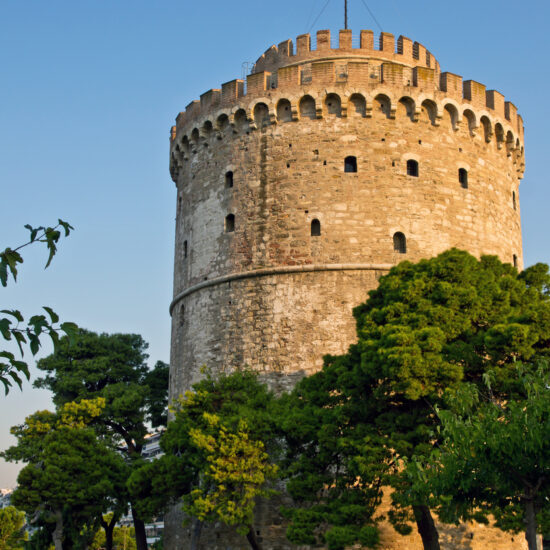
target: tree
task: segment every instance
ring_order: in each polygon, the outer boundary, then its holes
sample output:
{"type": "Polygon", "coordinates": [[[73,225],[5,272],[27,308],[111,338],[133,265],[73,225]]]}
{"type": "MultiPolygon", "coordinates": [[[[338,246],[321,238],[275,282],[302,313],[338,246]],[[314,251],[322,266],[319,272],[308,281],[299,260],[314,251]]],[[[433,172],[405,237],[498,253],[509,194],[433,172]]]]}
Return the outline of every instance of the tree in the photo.
{"type": "Polygon", "coordinates": [[[442,443],[432,457],[427,479],[435,492],[441,495],[446,505],[447,516],[455,520],[468,518],[475,514],[494,514],[497,527],[514,532],[524,530],[529,550],[537,550],[536,536],[538,529],[537,517],[544,512],[549,513],[550,481],[550,374],[547,364],[541,364],[535,373],[528,373],[520,365],[516,370],[524,392],[520,397],[504,401],[493,398],[480,401],[480,391],[474,386],[468,385],[452,397],[450,410],[440,410],[438,414],[442,422],[442,443]]]}
{"type": "Polygon", "coordinates": [[[370,442],[367,433],[364,440],[356,433],[353,406],[341,393],[334,390],[336,380],[326,370],[303,379],[291,394],[280,399],[276,417],[285,441],[285,456],[281,463],[281,476],[286,479],[286,488],[296,505],[284,508],[283,513],[290,521],[287,531],[287,538],[297,545],[314,545],[327,543],[329,550],[342,550],[358,541],[365,547],[376,547],[379,538],[374,514],[383,497],[379,479],[384,470],[388,454],[383,448],[374,446],[370,442]]]}
{"type": "MultiPolygon", "coordinates": [[[[35,382],[35,386],[50,389],[53,393],[53,402],[59,407],[69,402],[101,397],[106,402],[103,411],[94,421],[94,426],[98,434],[111,438],[113,442],[125,456],[129,469],[138,468],[142,463],[141,455],[149,422],[155,427],[166,418],[168,383],[168,367],[159,361],[150,372],[146,363],[148,346],[141,336],[133,334],[98,334],[81,329],[72,339],[62,338],[53,354],[39,361],[37,367],[47,374],[35,382]]],[[[137,512],[134,500],[130,500],[138,550],[147,550],[145,523],[137,512]]],[[[120,488],[119,503],[126,502],[129,497],[125,489],[120,488]]]]}
{"type": "Polygon", "coordinates": [[[28,535],[25,526],[25,514],[17,509],[13,506],[8,506],[0,509],[0,550],[19,550],[23,548],[24,542],[28,540],[28,535]]]}
{"type": "Polygon", "coordinates": [[[268,484],[274,477],[276,469],[270,456],[276,445],[273,419],[269,411],[275,399],[265,385],[260,383],[254,373],[246,371],[220,375],[217,380],[209,375],[174,405],[174,416],[161,440],[164,455],[134,472],[129,481],[130,490],[139,502],[143,514],[152,515],[159,513],[175,502],[183,500],[184,510],[194,518],[191,548],[198,548],[202,523],[219,521],[236,528],[240,534],[246,535],[252,548],[260,550],[261,546],[255,536],[254,521],[254,509],[258,497],[272,495],[268,484]]]}
{"type": "MultiPolygon", "coordinates": [[[[59,317],[51,308],[44,306],[47,316],[40,314],[31,316],[25,325],[24,317],[18,309],[4,309],[0,311],[6,316],[0,316],[0,335],[6,341],[14,341],[18,347],[22,358],[24,354],[24,347],[28,346],[33,356],[37,354],[41,344],[40,339],[43,334],[47,334],[55,346],[58,342],[60,331],[71,336],[76,330],[76,324],[69,322],[64,322],[58,325],[59,317]]],[[[49,255],[45,267],[48,267],[57,251],[57,244],[63,232],[66,238],[74,228],[66,222],[59,220],[55,227],[33,227],[29,225],[24,225],[29,231],[29,241],[13,249],[9,247],[0,252],[0,282],[3,287],[7,286],[10,273],[15,283],[17,277],[19,264],[24,263],[20,250],[34,243],[44,243],[49,251],[49,255]]],[[[15,382],[21,390],[22,384],[21,374],[29,380],[30,376],[27,363],[8,350],[0,349],[0,381],[3,385],[6,395],[15,382]]]]}
{"type": "Polygon", "coordinates": [[[15,505],[26,511],[30,518],[56,524],[52,536],[56,550],[75,546],[74,541],[68,542],[68,532],[78,535],[82,530],[97,524],[99,516],[115,502],[112,491],[126,475],[126,466],[118,453],[97,437],[96,433],[89,425],[91,420],[99,416],[104,406],[104,399],[84,400],[80,403],[67,403],[56,413],[40,411],[28,417],[23,425],[12,427],[12,433],[19,442],[1,454],[7,461],[22,461],[28,463],[18,475],[18,486],[11,499],[15,505]]]}
{"type": "MultiPolygon", "coordinates": [[[[483,378],[490,369],[494,377],[493,392],[503,399],[519,390],[514,365],[520,359],[528,365],[535,356],[548,354],[550,339],[550,279],[547,266],[538,264],[519,274],[515,268],[491,256],[485,256],[478,260],[467,253],[453,249],[434,258],[416,263],[402,262],[380,279],[378,288],[370,292],[368,301],[354,309],[358,340],[345,355],[325,358],[325,365],[311,386],[305,381],[296,388],[302,401],[314,400],[315,385],[324,387],[329,396],[338,396],[338,402],[318,405],[335,407],[329,419],[337,423],[331,429],[342,436],[341,445],[348,454],[343,466],[349,469],[349,452],[372,469],[373,479],[364,478],[363,483],[379,483],[392,489],[392,505],[387,517],[401,534],[410,532],[411,521],[416,524],[426,550],[439,550],[438,534],[431,514],[429,494],[412,492],[409,477],[399,466],[401,458],[428,457],[436,443],[432,435],[438,420],[434,406],[443,406],[442,397],[446,389],[458,387],[462,382],[471,382],[483,388],[483,378]]],[[[302,443],[304,450],[318,445],[314,436],[302,443]]],[[[334,453],[332,468],[342,464],[342,453],[334,453]]]]}

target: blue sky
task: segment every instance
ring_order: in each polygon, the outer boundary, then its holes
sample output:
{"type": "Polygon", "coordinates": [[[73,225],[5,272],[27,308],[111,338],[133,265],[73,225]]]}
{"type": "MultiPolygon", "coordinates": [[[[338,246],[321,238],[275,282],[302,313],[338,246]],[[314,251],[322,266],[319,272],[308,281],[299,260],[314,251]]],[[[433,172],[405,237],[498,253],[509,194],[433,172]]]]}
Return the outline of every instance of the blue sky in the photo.
{"type": "MultiPolygon", "coordinates": [[[[151,365],[158,359],[169,361],[170,320],[167,312],[171,296],[175,198],[175,188],[168,174],[168,136],[176,114],[204,91],[241,76],[242,62],[255,61],[271,44],[328,27],[335,33],[343,26],[343,0],[331,0],[312,28],[327,0],[221,1],[63,0],[0,1],[0,184],[2,191],[0,206],[0,247],[13,246],[25,240],[24,224],[52,224],[59,218],[70,221],[77,229],[62,245],[50,269],[43,271],[46,254],[38,248],[27,252],[18,283],[2,290],[2,308],[19,307],[27,316],[50,304],[63,318],[95,331],[140,333],[150,344],[151,365]]],[[[550,20],[550,4],[537,0],[520,4],[506,0],[443,2],[383,0],[365,0],[384,31],[402,34],[425,45],[437,58],[444,69],[484,83],[517,105],[525,121],[527,169],[520,190],[525,265],[550,261],[550,228],[548,175],[549,133],[549,72],[547,25],[550,20]]],[[[14,389],[8,397],[0,397],[0,449],[9,444],[8,428],[39,408],[50,407],[48,393],[25,385],[23,392],[14,389]]],[[[380,30],[361,0],[350,0],[350,27],[355,33],[362,29],[380,30]]],[[[16,466],[0,464],[0,487],[14,485],[16,466]]]]}

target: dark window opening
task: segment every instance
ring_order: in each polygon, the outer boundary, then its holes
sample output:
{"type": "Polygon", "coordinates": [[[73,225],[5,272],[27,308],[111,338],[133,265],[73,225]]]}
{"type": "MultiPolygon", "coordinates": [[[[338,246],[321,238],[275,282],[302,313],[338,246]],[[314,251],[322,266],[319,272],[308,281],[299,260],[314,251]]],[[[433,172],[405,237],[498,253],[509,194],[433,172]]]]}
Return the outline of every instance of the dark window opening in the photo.
{"type": "Polygon", "coordinates": [[[514,253],[513,258],[513,263],[514,267],[518,268],[518,260],[516,255],[514,253]]]}
{"type": "Polygon", "coordinates": [[[318,219],[314,219],[311,223],[311,236],[320,236],[321,234],[321,225],[319,220],[318,219]]]}
{"type": "Polygon", "coordinates": [[[234,178],[232,170],[225,173],[225,187],[228,188],[232,188],[234,184],[234,178]]]}
{"type": "Polygon", "coordinates": [[[225,221],[225,233],[234,232],[235,228],[235,218],[234,214],[230,214],[226,216],[225,221]]]}
{"type": "Polygon", "coordinates": [[[512,194],[513,205],[513,209],[515,210],[517,209],[516,198],[516,194],[514,190],[512,194]]]}
{"type": "Polygon", "coordinates": [[[179,309],[179,325],[182,326],[184,325],[185,315],[185,307],[186,306],[182,305],[181,306],[179,309]]]}
{"type": "Polygon", "coordinates": [[[393,239],[394,251],[401,254],[405,254],[406,252],[406,238],[404,234],[400,232],[398,232],[394,234],[393,239]]]}
{"type": "Polygon", "coordinates": [[[290,168],[290,163],[287,163],[286,166],[288,168],[290,168]]]}
{"type": "Polygon", "coordinates": [[[345,158],[344,167],[344,172],[349,173],[353,173],[357,172],[357,160],[355,156],[349,156],[345,158]]]}
{"type": "Polygon", "coordinates": [[[415,160],[411,159],[407,160],[407,175],[415,177],[419,177],[419,166],[417,161],[415,160]]]}
{"type": "Polygon", "coordinates": [[[468,187],[468,173],[466,169],[462,168],[460,168],[458,172],[459,181],[462,187],[462,188],[467,189],[468,187]]]}
{"type": "Polygon", "coordinates": [[[327,165],[327,161],[325,159],[323,162],[324,167],[325,166],[327,165]]]}
{"type": "Polygon", "coordinates": [[[188,242],[186,239],[183,244],[183,252],[184,258],[187,258],[188,256],[188,242]]]}

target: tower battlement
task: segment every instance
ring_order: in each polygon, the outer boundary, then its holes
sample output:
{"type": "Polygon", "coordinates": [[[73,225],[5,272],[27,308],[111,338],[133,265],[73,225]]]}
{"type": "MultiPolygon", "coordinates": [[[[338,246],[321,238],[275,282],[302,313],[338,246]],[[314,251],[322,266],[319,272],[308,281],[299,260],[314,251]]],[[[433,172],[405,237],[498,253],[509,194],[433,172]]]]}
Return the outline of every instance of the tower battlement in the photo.
{"type": "MultiPolygon", "coordinates": [[[[254,120],[254,100],[264,99],[272,123],[279,122],[276,99],[294,100],[292,111],[295,121],[301,117],[296,101],[300,99],[300,92],[322,88],[345,89],[364,96],[366,103],[365,117],[369,119],[374,99],[379,91],[398,102],[403,98],[414,96],[422,102],[429,97],[436,105],[436,120],[440,118],[446,105],[454,104],[460,124],[466,111],[473,131],[478,128],[484,114],[490,123],[484,123],[489,136],[498,133],[497,139],[501,139],[499,123],[508,139],[514,139],[521,151],[523,147],[523,121],[515,106],[496,90],[487,90],[485,85],[449,72],[441,72],[439,63],[429,51],[419,43],[402,36],[396,42],[392,34],[382,32],[379,38],[379,49],[374,49],[374,32],[365,30],[361,31],[358,47],[353,47],[351,30],[340,31],[338,48],[331,48],[330,31],[324,30],[317,33],[316,48],[312,49],[310,35],[306,34],[297,37],[295,53],[292,41],[288,40],[270,48],[258,59],[251,74],[245,80],[236,79],[223,84],[221,88],[208,90],[197,100],[193,101],[178,116],[171,132],[171,140],[175,142],[196,129],[200,132],[205,122],[217,131],[227,116],[231,125],[235,113],[241,108],[248,112],[248,119],[254,120]]],[[[321,117],[323,108],[317,107],[321,117]]]]}

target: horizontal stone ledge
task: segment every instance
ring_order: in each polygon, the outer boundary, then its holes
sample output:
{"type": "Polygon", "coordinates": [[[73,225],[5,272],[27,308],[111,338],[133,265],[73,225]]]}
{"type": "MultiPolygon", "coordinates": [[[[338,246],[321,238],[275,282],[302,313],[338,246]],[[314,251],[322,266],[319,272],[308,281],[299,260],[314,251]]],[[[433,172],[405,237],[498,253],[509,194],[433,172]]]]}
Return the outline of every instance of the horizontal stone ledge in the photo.
{"type": "Polygon", "coordinates": [[[243,272],[235,273],[207,280],[187,288],[176,296],[171,303],[169,307],[170,316],[176,304],[185,297],[199,290],[236,280],[282,274],[330,271],[349,271],[360,270],[389,271],[393,266],[393,264],[372,264],[316,264],[292,266],[283,266],[271,268],[266,268],[243,272]]]}

